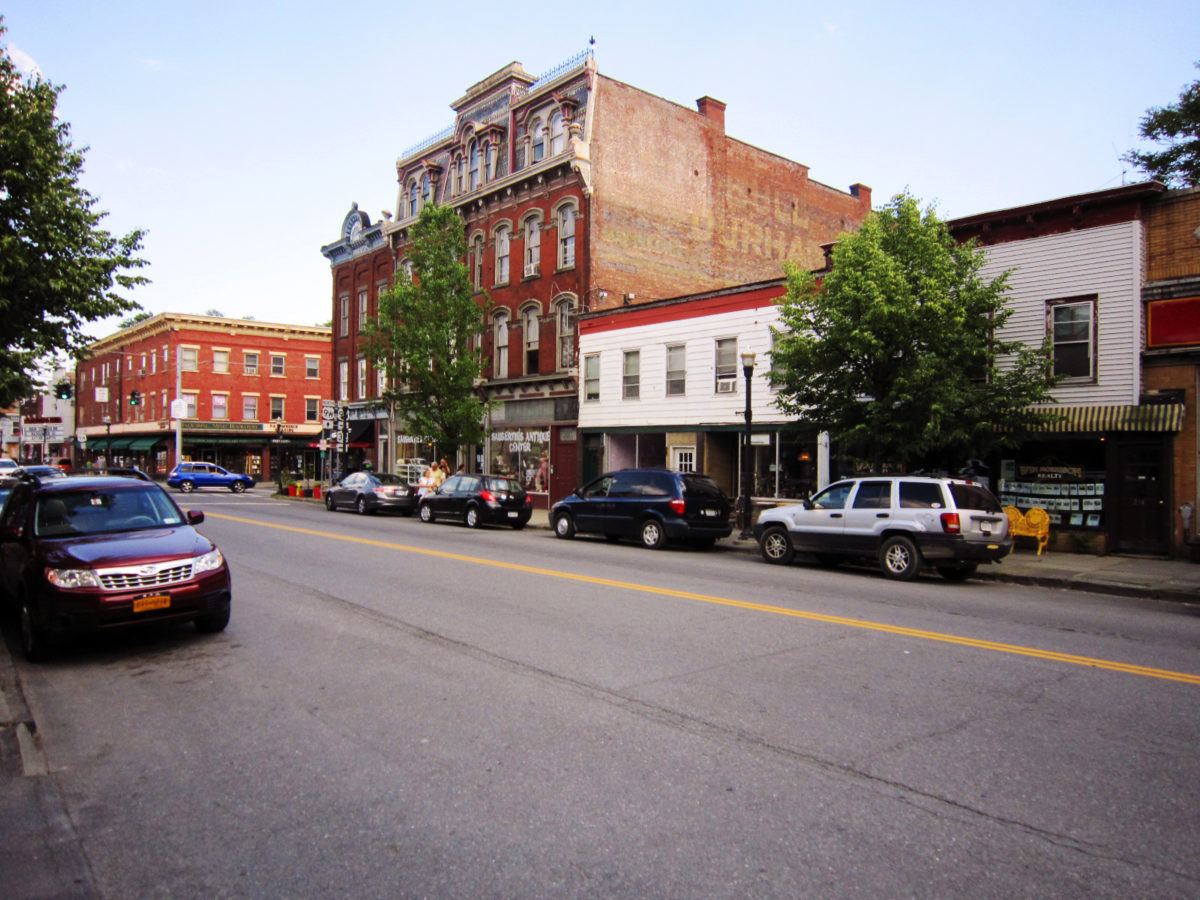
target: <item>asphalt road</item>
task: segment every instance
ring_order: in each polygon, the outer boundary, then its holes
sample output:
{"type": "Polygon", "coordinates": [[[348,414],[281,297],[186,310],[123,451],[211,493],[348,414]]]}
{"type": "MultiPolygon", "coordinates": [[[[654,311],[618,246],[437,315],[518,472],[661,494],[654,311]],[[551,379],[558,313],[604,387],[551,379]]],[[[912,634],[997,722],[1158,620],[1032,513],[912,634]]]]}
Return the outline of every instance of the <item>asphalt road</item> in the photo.
{"type": "Polygon", "coordinates": [[[200,638],[189,628],[156,629],[72,646],[47,666],[17,664],[45,757],[81,843],[95,889],[102,897],[891,897],[1193,897],[1200,894],[1200,624],[1190,609],[1142,601],[983,582],[955,585],[933,577],[899,585],[873,572],[771,567],[744,553],[671,549],[657,552],[585,538],[562,542],[543,530],[482,529],[326,511],[253,492],[243,496],[212,492],[185,498],[233,564],[234,618],[225,634],[200,638]]]}

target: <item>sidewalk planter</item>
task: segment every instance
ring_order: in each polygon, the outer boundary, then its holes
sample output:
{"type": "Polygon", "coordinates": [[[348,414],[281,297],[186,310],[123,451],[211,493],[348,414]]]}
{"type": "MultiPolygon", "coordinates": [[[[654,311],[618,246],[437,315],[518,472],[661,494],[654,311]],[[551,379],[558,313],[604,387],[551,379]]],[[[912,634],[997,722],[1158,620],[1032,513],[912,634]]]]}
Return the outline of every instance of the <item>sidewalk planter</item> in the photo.
{"type": "Polygon", "coordinates": [[[300,496],[307,498],[312,498],[314,494],[314,488],[300,488],[300,496]]]}
{"type": "Polygon", "coordinates": [[[289,497],[293,497],[297,496],[297,486],[294,484],[288,484],[287,487],[287,492],[289,497]]]}
{"type": "Polygon", "coordinates": [[[321,485],[315,485],[312,490],[312,496],[316,499],[320,499],[322,496],[321,489],[321,485]]]}

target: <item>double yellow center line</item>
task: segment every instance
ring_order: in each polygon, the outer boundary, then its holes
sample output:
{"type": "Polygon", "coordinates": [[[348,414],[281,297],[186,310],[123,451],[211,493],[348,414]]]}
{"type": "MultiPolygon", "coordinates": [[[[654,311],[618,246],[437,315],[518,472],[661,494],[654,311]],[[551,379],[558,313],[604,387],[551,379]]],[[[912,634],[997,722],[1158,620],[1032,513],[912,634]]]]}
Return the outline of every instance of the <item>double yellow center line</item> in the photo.
{"type": "Polygon", "coordinates": [[[273,529],[417,554],[547,577],[620,589],[647,594],[677,598],[836,625],[1047,660],[1199,685],[1200,675],[1131,664],[943,633],[805,611],[679,590],[536,567],[365,538],[350,536],[209,512],[208,517],[273,529]]]}

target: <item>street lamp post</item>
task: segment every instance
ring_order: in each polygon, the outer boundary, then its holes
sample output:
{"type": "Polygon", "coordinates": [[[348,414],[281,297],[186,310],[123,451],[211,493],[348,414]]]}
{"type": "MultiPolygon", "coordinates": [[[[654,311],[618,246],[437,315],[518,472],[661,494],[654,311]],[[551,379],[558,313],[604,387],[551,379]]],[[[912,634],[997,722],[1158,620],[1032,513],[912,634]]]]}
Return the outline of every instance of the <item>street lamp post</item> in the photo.
{"type": "Polygon", "coordinates": [[[740,535],[740,539],[748,539],[752,536],[751,525],[751,513],[752,509],[751,498],[752,488],[751,449],[752,411],[751,403],[752,379],[756,354],[752,352],[742,352],[741,357],[745,386],[744,443],[742,466],[743,527],[740,535]]]}
{"type": "Polygon", "coordinates": [[[111,417],[105,414],[103,421],[106,427],[106,437],[105,466],[111,466],[111,417]]]}

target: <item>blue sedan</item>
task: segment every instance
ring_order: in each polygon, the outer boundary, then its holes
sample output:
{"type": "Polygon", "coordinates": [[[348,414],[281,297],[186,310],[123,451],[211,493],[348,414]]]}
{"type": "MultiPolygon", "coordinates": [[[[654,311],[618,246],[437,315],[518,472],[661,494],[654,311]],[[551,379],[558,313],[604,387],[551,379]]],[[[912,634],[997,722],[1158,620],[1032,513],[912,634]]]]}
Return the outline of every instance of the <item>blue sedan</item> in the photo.
{"type": "Polygon", "coordinates": [[[235,493],[240,493],[256,484],[255,480],[248,475],[231,472],[215,464],[199,462],[188,462],[177,465],[168,475],[167,484],[184,492],[191,492],[198,488],[207,487],[227,488],[235,493]]]}

